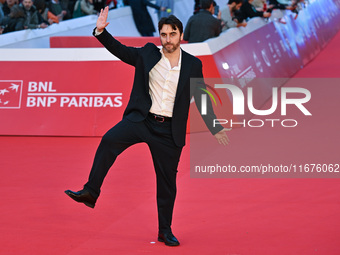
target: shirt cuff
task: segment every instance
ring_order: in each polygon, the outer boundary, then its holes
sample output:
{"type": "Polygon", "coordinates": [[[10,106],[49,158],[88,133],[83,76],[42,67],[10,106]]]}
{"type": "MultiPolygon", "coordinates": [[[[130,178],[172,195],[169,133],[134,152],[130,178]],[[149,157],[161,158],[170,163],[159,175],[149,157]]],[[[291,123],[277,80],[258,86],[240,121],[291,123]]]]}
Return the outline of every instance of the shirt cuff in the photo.
{"type": "Polygon", "coordinates": [[[94,34],[95,36],[99,36],[103,31],[102,32],[98,32],[96,27],[95,29],[95,33],[94,34]]]}

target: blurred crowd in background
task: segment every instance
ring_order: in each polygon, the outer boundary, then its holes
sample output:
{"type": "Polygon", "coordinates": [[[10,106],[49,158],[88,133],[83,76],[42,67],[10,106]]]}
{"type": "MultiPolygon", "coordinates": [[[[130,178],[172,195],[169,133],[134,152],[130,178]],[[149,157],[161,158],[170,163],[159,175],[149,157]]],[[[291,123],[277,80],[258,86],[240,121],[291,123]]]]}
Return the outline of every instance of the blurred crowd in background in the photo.
{"type": "MultiPolygon", "coordinates": [[[[102,8],[107,6],[112,9],[130,6],[137,29],[142,36],[153,36],[156,31],[154,25],[147,7],[151,7],[155,9],[159,19],[173,14],[174,10],[174,0],[156,0],[152,1],[148,0],[0,0],[0,34],[27,29],[43,29],[54,23],[58,23],[66,20],[78,18],[87,15],[98,14],[102,8]]],[[[284,10],[288,10],[297,13],[298,9],[303,5],[305,0],[226,0],[222,6],[218,6],[213,0],[187,0],[193,2],[193,12],[188,14],[188,16],[192,15],[187,22],[184,32],[184,40],[190,43],[203,41],[218,36],[221,32],[234,27],[243,27],[247,26],[247,21],[254,17],[261,17],[265,19],[269,18],[273,10],[277,9],[284,10]]]]}

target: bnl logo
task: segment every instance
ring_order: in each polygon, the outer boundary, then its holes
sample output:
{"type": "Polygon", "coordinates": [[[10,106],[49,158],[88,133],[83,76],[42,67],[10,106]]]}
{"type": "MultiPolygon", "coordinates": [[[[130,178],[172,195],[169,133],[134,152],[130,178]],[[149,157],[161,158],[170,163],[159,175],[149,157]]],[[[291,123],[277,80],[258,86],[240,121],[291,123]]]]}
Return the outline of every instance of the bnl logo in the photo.
{"type": "Polygon", "coordinates": [[[22,90],[23,81],[21,80],[0,80],[0,109],[19,109],[21,104],[22,90]]]}

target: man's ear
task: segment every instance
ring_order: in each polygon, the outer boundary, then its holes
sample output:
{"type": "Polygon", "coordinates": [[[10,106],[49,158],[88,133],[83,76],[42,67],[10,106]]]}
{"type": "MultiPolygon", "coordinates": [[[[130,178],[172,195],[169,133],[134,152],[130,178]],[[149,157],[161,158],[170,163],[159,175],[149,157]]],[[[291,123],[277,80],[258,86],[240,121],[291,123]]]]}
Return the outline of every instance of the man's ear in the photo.
{"type": "Polygon", "coordinates": [[[182,42],[184,34],[185,33],[182,33],[180,37],[182,42]]]}
{"type": "Polygon", "coordinates": [[[209,9],[209,12],[212,14],[214,14],[214,7],[213,3],[212,3],[209,9]]]}

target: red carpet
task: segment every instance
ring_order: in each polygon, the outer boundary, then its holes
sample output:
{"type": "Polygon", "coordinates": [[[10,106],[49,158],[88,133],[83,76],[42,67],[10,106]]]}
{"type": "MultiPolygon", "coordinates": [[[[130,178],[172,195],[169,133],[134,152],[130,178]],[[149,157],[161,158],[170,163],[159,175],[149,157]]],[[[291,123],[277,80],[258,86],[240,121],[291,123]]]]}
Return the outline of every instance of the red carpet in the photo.
{"type": "MultiPolygon", "coordinates": [[[[0,215],[1,236],[0,241],[0,253],[8,255],[13,254],[75,254],[227,254],[263,255],[268,254],[313,254],[336,255],[340,254],[338,237],[340,233],[340,179],[190,179],[189,166],[189,146],[185,147],[180,165],[178,177],[178,195],[175,207],[173,230],[182,245],[178,247],[168,247],[156,241],[157,225],[155,195],[155,177],[149,152],[145,145],[138,145],[129,149],[119,157],[114,169],[110,171],[102,189],[102,194],[94,210],[74,202],[63,193],[64,189],[80,189],[86,181],[99,138],[29,137],[0,137],[1,170],[0,191],[2,199],[0,215]]],[[[340,34],[338,34],[320,54],[305,68],[294,77],[338,77],[338,68],[340,64],[340,34]]],[[[323,140],[323,146],[328,143],[332,146],[324,149],[324,155],[319,155],[321,160],[336,155],[338,148],[334,147],[334,141],[339,141],[339,125],[338,108],[333,110],[335,118],[328,132],[321,132],[304,138],[307,152],[295,156],[315,160],[309,157],[308,146],[323,140]]],[[[248,153],[245,161],[250,162],[261,154],[262,147],[273,146],[273,152],[281,151],[269,141],[258,141],[262,143],[249,144],[248,150],[252,149],[255,153],[248,153]]],[[[242,143],[235,142],[242,136],[242,128],[230,133],[231,143],[229,149],[231,158],[233,151],[239,150],[242,143]]],[[[325,102],[337,101],[338,93],[325,93],[320,85],[319,93],[326,95],[325,102]]],[[[271,160],[281,160],[286,155],[271,153],[271,160]]],[[[314,105],[313,112],[318,108],[314,105]]]]}

